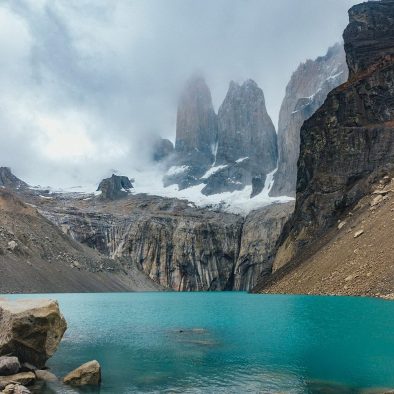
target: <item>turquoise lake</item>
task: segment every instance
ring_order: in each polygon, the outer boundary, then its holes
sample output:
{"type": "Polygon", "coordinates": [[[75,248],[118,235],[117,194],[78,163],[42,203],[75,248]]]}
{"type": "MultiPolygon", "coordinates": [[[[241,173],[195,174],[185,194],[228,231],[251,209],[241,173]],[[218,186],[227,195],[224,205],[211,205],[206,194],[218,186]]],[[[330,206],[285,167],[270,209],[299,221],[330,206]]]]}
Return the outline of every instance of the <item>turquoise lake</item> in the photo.
{"type": "MultiPolygon", "coordinates": [[[[47,364],[57,376],[62,376],[86,361],[96,359],[102,364],[103,380],[101,388],[83,392],[120,394],[133,393],[340,393],[358,393],[370,388],[394,387],[394,302],[367,298],[264,295],[224,292],[220,293],[140,293],[15,295],[11,298],[39,297],[57,299],[68,324],[68,329],[57,352],[47,364]]],[[[44,391],[67,393],[82,392],[55,386],[44,391]]]]}

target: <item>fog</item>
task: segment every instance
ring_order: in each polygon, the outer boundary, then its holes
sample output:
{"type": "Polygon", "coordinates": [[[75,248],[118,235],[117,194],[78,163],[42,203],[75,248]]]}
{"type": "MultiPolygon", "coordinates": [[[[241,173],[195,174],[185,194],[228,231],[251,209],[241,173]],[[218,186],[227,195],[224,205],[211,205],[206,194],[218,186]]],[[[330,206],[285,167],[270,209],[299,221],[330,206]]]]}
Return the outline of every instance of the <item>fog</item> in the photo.
{"type": "Polygon", "coordinates": [[[325,54],[328,47],[341,40],[342,32],[348,22],[347,9],[358,1],[348,0],[156,0],[2,0],[0,4],[0,165],[11,167],[16,175],[32,184],[51,185],[55,187],[95,183],[115,169],[130,176],[151,166],[150,153],[152,142],[159,136],[174,140],[177,98],[186,79],[195,72],[202,73],[210,86],[216,111],[223,100],[230,80],[242,81],[251,77],[263,89],[269,114],[276,123],[287,83],[300,62],[325,54]]]}

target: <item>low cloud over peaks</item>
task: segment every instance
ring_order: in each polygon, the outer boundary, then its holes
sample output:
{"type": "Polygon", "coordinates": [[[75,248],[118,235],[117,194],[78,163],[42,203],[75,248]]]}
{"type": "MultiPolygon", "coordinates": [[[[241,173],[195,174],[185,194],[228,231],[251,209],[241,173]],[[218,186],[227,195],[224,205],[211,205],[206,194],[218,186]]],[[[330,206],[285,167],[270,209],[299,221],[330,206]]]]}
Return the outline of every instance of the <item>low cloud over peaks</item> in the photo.
{"type": "Polygon", "coordinates": [[[139,1],[117,0],[109,2],[104,0],[6,0],[0,3],[0,84],[0,143],[1,165],[11,166],[17,175],[34,184],[59,186],[64,184],[95,183],[113,168],[133,176],[133,171],[150,165],[152,141],[158,136],[174,139],[178,96],[187,78],[197,70],[203,72],[211,89],[216,110],[223,100],[230,80],[242,81],[253,78],[264,91],[268,111],[275,123],[288,79],[300,62],[324,54],[329,46],[341,39],[342,30],[347,25],[347,9],[358,1],[350,0],[312,1],[308,0],[264,2],[256,0],[207,0],[139,1]]]}

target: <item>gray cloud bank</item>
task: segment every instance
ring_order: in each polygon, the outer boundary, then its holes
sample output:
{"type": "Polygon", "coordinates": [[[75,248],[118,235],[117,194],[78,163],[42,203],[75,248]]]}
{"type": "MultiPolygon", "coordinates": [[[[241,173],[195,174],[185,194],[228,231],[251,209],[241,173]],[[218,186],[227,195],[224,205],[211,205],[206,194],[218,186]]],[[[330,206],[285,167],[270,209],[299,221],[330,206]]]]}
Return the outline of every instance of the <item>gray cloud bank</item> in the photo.
{"type": "Polygon", "coordinates": [[[347,9],[359,1],[349,0],[140,0],[2,0],[0,4],[0,165],[10,165],[17,174],[31,183],[57,186],[85,182],[95,183],[113,167],[132,176],[134,171],[149,165],[149,153],[152,140],[158,135],[174,139],[177,97],[186,79],[196,71],[204,73],[211,88],[215,106],[219,106],[224,97],[230,80],[242,81],[251,77],[263,88],[269,112],[275,123],[288,79],[301,61],[324,54],[327,48],[340,39],[347,22],[347,9]]]}

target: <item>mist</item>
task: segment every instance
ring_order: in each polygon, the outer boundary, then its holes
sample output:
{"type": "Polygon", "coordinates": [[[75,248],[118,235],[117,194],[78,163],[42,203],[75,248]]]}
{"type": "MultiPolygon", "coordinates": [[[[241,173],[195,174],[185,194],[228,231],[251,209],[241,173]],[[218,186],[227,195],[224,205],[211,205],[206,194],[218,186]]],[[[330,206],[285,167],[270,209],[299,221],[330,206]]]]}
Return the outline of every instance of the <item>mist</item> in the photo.
{"type": "Polygon", "coordinates": [[[33,185],[69,186],[83,184],[97,184],[99,180],[114,171],[132,176],[152,168],[151,151],[153,141],[160,136],[174,140],[177,99],[186,79],[195,72],[202,73],[210,86],[216,111],[224,98],[230,80],[242,81],[252,77],[264,91],[268,111],[276,125],[286,85],[300,62],[325,54],[328,47],[341,40],[342,33],[348,21],[347,11],[357,0],[277,0],[273,2],[257,0],[142,0],[138,1],[120,0],[8,0],[0,2],[0,85],[0,165],[11,167],[16,175],[33,185]]]}

